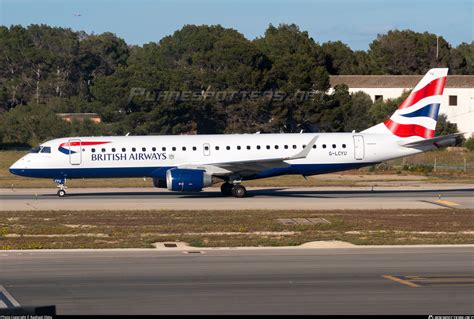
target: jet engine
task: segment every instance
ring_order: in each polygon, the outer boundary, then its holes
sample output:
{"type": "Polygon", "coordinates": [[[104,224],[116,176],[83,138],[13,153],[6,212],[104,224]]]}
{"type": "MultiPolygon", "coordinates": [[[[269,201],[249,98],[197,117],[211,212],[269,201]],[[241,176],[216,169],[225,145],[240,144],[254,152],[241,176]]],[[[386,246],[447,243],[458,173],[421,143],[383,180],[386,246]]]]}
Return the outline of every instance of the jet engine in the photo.
{"type": "Polygon", "coordinates": [[[170,169],[166,172],[166,183],[168,190],[177,191],[201,191],[205,187],[212,185],[212,175],[207,174],[205,170],[193,169],[184,169],[174,168],[170,169]]]}

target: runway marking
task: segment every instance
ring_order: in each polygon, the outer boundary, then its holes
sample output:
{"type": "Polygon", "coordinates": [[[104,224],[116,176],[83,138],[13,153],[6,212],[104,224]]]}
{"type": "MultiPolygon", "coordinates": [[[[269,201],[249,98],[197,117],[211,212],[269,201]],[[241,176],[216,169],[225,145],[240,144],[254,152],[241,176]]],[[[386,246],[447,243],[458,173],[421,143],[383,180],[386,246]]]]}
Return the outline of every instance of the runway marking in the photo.
{"type": "Polygon", "coordinates": [[[446,200],[438,200],[435,202],[449,206],[458,206],[461,205],[457,203],[452,201],[446,200]]]}
{"type": "Polygon", "coordinates": [[[394,277],[390,275],[385,275],[381,276],[383,277],[390,280],[406,285],[412,287],[420,287],[420,286],[409,281],[405,280],[395,277],[394,277]]]}
{"type": "Polygon", "coordinates": [[[19,307],[20,307],[20,305],[14,298],[4,287],[0,285],[0,309],[19,307]]]}
{"type": "Polygon", "coordinates": [[[393,276],[389,275],[381,276],[387,279],[398,282],[402,284],[407,285],[411,287],[420,287],[443,286],[447,287],[450,286],[474,286],[474,274],[464,275],[449,275],[443,274],[445,275],[409,276],[393,276]]]}

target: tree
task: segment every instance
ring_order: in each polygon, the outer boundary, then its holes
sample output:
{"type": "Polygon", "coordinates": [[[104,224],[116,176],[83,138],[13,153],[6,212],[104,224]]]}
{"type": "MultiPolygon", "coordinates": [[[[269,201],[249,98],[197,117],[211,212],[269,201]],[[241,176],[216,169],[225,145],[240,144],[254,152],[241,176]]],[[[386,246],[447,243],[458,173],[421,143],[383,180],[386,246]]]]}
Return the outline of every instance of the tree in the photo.
{"type": "Polygon", "coordinates": [[[462,43],[455,48],[452,48],[450,54],[450,58],[449,62],[450,70],[453,74],[474,74],[474,41],[469,44],[467,43],[462,43]]]}
{"type": "Polygon", "coordinates": [[[449,135],[450,134],[458,133],[457,125],[448,121],[446,115],[444,114],[439,114],[436,125],[435,134],[435,136],[449,135]]]}
{"type": "Polygon", "coordinates": [[[126,65],[127,59],[129,56],[129,50],[127,45],[123,39],[120,38],[109,32],[98,35],[83,35],[81,40],[79,43],[79,51],[76,58],[78,66],[80,70],[80,85],[82,93],[85,97],[90,99],[90,88],[96,78],[113,74],[118,67],[126,65]]]}
{"type": "Polygon", "coordinates": [[[438,53],[438,58],[436,57],[437,35],[426,32],[419,33],[409,30],[395,30],[383,35],[378,35],[377,39],[370,44],[369,56],[373,60],[375,69],[371,72],[378,74],[423,74],[431,68],[449,65],[450,46],[443,37],[439,37],[438,42],[439,46],[438,53]]]}
{"type": "Polygon", "coordinates": [[[266,31],[264,37],[254,40],[258,47],[272,62],[271,68],[269,72],[269,88],[283,92],[288,97],[282,101],[276,101],[271,104],[272,109],[271,123],[272,131],[277,131],[293,132],[299,130],[303,119],[301,108],[303,103],[294,98],[301,92],[325,92],[329,87],[329,76],[324,66],[325,58],[324,54],[319,45],[305,32],[300,31],[296,25],[281,24],[277,27],[270,25],[266,31]],[[298,112],[300,115],[298,119],[298,112]]]}
{"type": "Polygon", "coordinates": [[[325,55],[325,66],[327,70],[330,74],[354,74],[358,72],[357,59],[353,51],[345,44],[340,41],[331,42],[331,41],[323,44],[321,48],[325,55]]]}
{"type": "Polygon", "coordinates": [[[396,111],[401,103],[407,98],[411,91],[408,91],[403,93],[399,98],[393,99],[382,100],[382,99],[375,101],[369,111],[373,119],[373,124],[384,122],[385,120],[389,119],[392,114],[396,111]]]}
{"type": "Polygon", "coordinates": [[[468,150],[472,152],[473,150],[474,152],[474,136],[471,136],[471,137],[467,139],[464,143],[464,145],[468,150]]]}
{"type": "Polygon", "coordinates": [[[3,114],[0,118],[0,125],[3,137],[3,143],[8,144],[25,144],[34,145],[49,139],[68,136],[70,132],[70,124],[59,119],[55,113],[51,109],[43,108],[36,104],[31,103],[28,105],[20,105],[3,114]]]}
{"type": "Polygon", "coordinates": [[[376,123],[370,113],[371,108],[373,103],[369,95],[362,92],[351,93],[351,100],[350,107],[345,111],[344,128],[344,132],[350,132],[354,130],[359,131],[366,129],[371,126],[376,124],[376,123]]]}

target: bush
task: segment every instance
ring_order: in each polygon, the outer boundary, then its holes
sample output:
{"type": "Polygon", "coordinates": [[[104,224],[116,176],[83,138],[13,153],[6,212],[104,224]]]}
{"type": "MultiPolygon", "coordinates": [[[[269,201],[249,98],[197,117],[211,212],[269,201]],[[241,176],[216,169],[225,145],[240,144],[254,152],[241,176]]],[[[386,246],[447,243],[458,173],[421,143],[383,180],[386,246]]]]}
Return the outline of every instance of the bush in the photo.
{"type": "Polygon", "coordinates": [[[430,173],[432,172],[434,168],[432,165],[416,164],[409,165],[405,164],[402,169],[403,170],[412,172],[425,173],[430,173]]]}
{"type": "Polygon", "coordinates": [[[472,136],[468,139],[465,141],[464,146],[470,151],[474,151],[474,135],[472,136]]]}

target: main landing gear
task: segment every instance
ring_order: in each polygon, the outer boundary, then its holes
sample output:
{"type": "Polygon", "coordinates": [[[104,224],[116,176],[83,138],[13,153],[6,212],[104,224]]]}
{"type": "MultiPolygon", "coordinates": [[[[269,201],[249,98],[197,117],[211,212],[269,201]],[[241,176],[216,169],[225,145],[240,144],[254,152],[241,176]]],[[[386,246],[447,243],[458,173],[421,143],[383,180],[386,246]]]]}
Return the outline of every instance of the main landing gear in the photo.
{"type": "Polygon", "coordinates": [[[66,192],[67,186],[65,185],[66,181],[66,178],[61,178],[57,179],[54,179],[54,181],[59,189],[57,192],[57,195],[60,197],[64,197],[66,196],[66,192]]]}
{"type": "Polygon", "coordinates": [[[227,182],[226,182],[221,185],[221,193],[225,196],[231,196],[231,195],[237,198],[241,198],[246,196],[246,189],[243,185],[237,184],[231,184],[227,182]]]}

